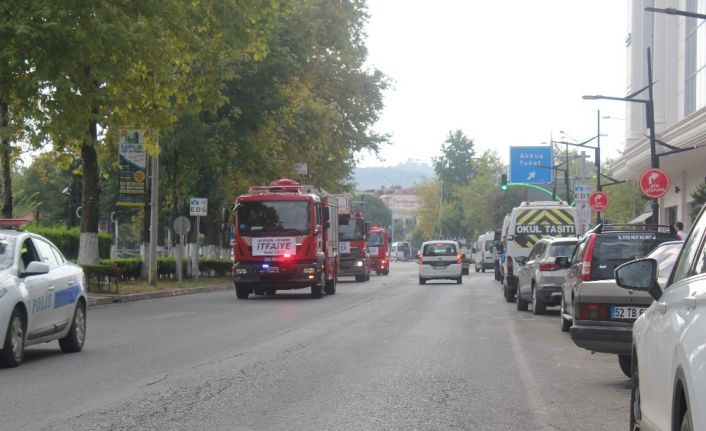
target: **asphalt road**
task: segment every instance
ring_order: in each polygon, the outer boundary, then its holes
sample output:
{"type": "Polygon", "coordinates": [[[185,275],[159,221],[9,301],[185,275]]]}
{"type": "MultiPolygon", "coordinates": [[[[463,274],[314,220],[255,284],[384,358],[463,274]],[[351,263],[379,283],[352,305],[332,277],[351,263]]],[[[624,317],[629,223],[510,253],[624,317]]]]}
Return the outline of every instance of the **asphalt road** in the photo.
{"type": "Polygon", "coordinates": [[[373,276],[368,283],[340,280],[337,294],[314,301],[305,290],[237,301],[233,290],[89,308],[87,341],[83,353],[61,354],[56,342],[28,348],[24,363],[16,369],[0,369],[0,429],[101,430],[592,430],[627,430],[630,383],[621,373],[615,356],[587,352],[574,346],[567,334],[560,331],[557,309],[543,316],[518,311],[503,299],[500,287],[489,272],[465,276],[462,284],[439,282],[418,285],[416,263],[394,263],[389,276],[373,276]]]}

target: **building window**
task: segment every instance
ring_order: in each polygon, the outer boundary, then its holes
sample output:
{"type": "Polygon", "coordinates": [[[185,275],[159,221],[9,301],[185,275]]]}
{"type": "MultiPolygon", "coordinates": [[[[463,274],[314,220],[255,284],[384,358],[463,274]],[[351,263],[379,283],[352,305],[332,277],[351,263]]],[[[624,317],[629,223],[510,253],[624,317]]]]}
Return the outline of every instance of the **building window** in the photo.
{"type": "MultiPolygon", "coordinates": [[[[686,18],[685,37],[685,82],[684,111],[686,116],[705,106],[706,106],[706,27],[704,20],[693,18],[686,18]]],[[[706,13],[706,0],[687,0],[687,10],[692,12],[701,13],[706,13]]]]}

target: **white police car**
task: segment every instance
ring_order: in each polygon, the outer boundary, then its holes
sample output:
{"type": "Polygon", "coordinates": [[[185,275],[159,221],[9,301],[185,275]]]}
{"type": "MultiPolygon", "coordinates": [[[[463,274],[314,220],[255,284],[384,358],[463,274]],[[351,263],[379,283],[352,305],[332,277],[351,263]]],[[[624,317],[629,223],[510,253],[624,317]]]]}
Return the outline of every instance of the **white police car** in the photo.
{"type": "MultiPolygon", "coordinates": [[[[58,340],[62,351],[67,352],[77,352],[81,350],[85,341],[86,319],[86,280],[81,267],[67,261],[59,250],[44,237],[24,231],[2,228],[0,234],[0,366],[17,366],[22,362],[25,346],[58,340]]],[[[0,226],[7,226],[10,221],[2,219],[0,226]]]]}

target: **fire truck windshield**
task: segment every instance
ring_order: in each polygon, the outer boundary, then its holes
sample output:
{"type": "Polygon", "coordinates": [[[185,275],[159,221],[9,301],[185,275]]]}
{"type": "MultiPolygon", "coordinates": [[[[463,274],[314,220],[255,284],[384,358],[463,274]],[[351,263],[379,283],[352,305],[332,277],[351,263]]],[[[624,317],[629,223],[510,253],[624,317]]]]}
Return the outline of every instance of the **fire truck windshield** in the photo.
{"type": "Polygon", "coordinates": [[[256,236],[296,234],[301,235],[308,235],[310,228],[310,213],[308,201],[276,201],[241,202],[237,209],[237,221],[239,233],[256,236]]]}
{"type": "Polygon", "coordinates": [[[368,246],[376,247],[383,246],[384,244],[384,238],[382,232],[371,232],[368,236],[367,243],[368,241],[368,246]]]}
{"type": "Polygon", "coordinates": [[[363,220],[350,218],[346,224],[344,217],[339,217],[339,240],[343,241],[360,240],[364,239],[365,224],[363,220]]]}

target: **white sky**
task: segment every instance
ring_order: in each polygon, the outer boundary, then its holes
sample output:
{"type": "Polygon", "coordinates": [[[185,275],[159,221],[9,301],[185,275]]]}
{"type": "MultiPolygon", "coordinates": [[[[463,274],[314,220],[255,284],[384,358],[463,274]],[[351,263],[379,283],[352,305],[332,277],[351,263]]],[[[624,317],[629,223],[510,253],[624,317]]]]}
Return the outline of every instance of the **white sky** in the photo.
{"type": "MultiPolygon", "coordinates": [[[[477,153],[494,148],[507,163],[510,146],[538,145],[553,138],[560,141],[560,130],[579,141],[595,136],[597,131],[597,110],[601,109],[601,116],[625,117],[624,102],[582,100],[582,94],[626,95],[626,71],[627,5],[625,0],[511,0],[499,1],[477,0],[368,0],[370,18],[367,28],[370,66],[378,68],[393,80],[392,88],[385,93],[385,106],[375,131],[392,134],[391,143],[380,152],[380,159],[364,153],[359,167],[396,165],[409,159],[431,162],[431,157],[440,155],[440,148],[450,130],[460,129],[474,141],[477,153]]],[[[617,157],[624,144],[624,120],[601,119],[601,133],[608,133],[601,140],[604,161],[617,157]]]]}

